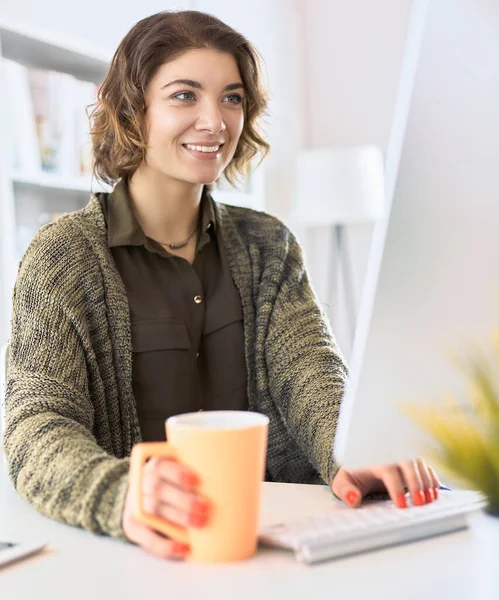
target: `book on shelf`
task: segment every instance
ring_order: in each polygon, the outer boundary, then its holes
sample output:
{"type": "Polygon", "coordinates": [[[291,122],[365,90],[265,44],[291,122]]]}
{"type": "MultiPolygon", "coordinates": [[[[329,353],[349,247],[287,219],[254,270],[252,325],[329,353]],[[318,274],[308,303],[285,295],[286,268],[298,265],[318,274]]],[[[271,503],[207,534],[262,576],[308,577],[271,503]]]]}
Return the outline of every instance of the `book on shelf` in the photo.
{"type": "Polygon", "coordinates": [[[4,59],[3,66],[6,77],[7,104],[9,115],[5,121],[9,123],[9,141],[13,149],[11,165],[14,171],[35,175],[41,171],[68,179],[90,174],[92,166],[92,150],[87,107],[95,102],[98,87],[93,83],[79,80],[68,74],[29,67],[4,59]]]}
{"type": "Polygon", "coordinates": [[[89,117],[88,112],[96,101],[97,91],[97,87],[94,83],[80,80],[75,80],[76,86],[75,100],[76,120],[76,131],[77,149],[79,165],[79,173],[82,175],[90,175],[92,168],[92,143],[90,134],[89,117]]]}
{"type": "Polygon", "coordinates": [[[27,68],[11,60],[3,59],[0,66],[2,70],[5,93],[4,97],[7,114],[3,120],[8,147],[10,148],[11,166],[14,170],[30,173],[35,173],[41,170],[41,163],[34,117],[34,109],[29,84],[27,68]]]}
{"type": "Polygon", "coordinates": [[[68,75],[51,71],[28,68],[28,77],[34,110],[34,116],[39,147],[42,170],[51,173],[57,173],[66,177],[76,173],[77,161],[77,156],[75,140],[75,121],[73,113],[71,100],[74,96],[74,79],[68,75]]]}

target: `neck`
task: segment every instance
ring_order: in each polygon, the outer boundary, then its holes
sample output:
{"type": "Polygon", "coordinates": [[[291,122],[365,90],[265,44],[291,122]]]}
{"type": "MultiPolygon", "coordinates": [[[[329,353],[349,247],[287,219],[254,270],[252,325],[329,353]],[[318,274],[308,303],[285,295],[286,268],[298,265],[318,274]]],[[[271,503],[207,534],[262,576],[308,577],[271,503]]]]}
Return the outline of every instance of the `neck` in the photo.
{"type": "Polygon", "coordinates": [[[196,227],[198,221],[203,185],[199,184],[192,184],[168,178],[160,173],[139,168],[128,183],[128,187],[136,217],[145,235],[159,242],[172,243],[180,242],[188,238],[196,227]]]}

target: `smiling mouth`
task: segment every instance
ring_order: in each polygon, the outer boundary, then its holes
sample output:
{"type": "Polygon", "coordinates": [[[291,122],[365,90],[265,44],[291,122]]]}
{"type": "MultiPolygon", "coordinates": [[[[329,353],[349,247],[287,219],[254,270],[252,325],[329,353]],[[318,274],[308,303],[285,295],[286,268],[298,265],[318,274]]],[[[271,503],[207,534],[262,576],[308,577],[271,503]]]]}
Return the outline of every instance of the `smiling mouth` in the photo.
{"type": "Polygon", "coordinates": [[[223,143],[221,144],[216,144],[208,146],[207,144],[206,146],[187,144],[183,144],[184,147],[188,149],[193,151],[202,152],[208,154],[218,154],[224,145],[223,143]]]}

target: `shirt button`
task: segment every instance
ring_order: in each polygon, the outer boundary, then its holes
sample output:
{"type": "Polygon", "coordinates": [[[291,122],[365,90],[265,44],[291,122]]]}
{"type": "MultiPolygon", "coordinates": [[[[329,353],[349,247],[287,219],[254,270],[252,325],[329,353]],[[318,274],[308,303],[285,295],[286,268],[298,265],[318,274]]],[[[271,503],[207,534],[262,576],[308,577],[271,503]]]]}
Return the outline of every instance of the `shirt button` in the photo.
{"type": "Polygon", "coordinates": [[[207,230],[209,230],[211,227],[211,222],[209,222],[207,226],[207,230]]]}
{"type": "Polygon", "coordinates": [[[196,353],[196,358],[199,358],[199,353],[200,352],[196,353]]]}
{"type": "Polygon", "coordinates": [[[194,298],[194,302],[197,304],[201,304],[202,302],[202,297],[200,295],[196,295],[194,298]]]}

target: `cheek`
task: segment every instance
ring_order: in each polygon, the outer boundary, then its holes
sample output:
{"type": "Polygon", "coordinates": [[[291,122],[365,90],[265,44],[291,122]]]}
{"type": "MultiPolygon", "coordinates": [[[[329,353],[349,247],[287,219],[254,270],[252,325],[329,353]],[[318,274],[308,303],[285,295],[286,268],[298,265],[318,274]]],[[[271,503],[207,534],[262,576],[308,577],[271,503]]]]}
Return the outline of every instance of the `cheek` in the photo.
{"type": "Polygon", "coordinates": [[[146,120],[148,135],[148,145],[152,148],[167,145],[179,138],[188,126],[180,114],[162,110],[155,110],[152,106],[150,111],[146,120]]]}
{"type": "Polygon", "coordinates": [[[228,122],[226,123],[228,126],[233,144],[236,145],[242,133],[244,125],[244,116],[241,111],[241,113],[235,113],[228,118],[228,122]]]}

